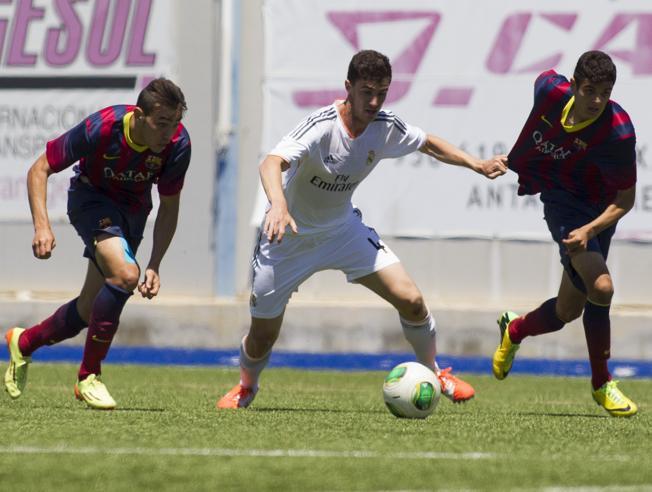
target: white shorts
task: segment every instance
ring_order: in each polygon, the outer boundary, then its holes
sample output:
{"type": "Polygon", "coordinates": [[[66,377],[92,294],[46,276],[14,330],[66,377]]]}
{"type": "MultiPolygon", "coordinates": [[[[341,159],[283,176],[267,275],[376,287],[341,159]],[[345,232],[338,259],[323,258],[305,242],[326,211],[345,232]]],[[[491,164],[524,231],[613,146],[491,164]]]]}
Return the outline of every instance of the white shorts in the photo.
{"type": "Polygon", "coordinates": [[[253,317],[268,319],[277,317],[283,312],[292,294],[298,290],[299,285],[316,272],[324,270],[340,270],[346,275],[347,281],[352,282],[400,261],[388,246],[384,244],[374,229],[367,227],[362,221],[360,212],[356,209],[347,223],[328,231],[304,236],[287,233],[280,244],[275,242],[270,244],[264,234],[260,235],[252,261],[252,292],[250,300],[250,310],[253,317]]]}

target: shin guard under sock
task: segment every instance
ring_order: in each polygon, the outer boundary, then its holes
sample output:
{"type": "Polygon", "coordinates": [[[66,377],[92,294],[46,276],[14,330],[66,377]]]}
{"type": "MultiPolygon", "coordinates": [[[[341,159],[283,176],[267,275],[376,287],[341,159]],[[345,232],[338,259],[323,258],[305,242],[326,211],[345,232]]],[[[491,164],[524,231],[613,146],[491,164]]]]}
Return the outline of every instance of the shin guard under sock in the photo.
{"type": "Polygon", "coordinates": [[[51,316],[40,323],[26,330],[22,333],[18,343],[22,356],[29,356],[37,349],[45,345],[51,345],[75,336],[88,325],[80,316],[77,310],[77,298],[76,298],[59,307],[51,316]]]}
{"type": "Polygon", "coordinates": [[[250,388],[257,392],[260,375],[268,363],[271,355],[271,350],[261,358],[255,359],[249,356],[246,351],[245,344],[246,337],[244,337],[240,345],[240,383],[243,387],[250,388]]]}
{"type": "Polygon", "coordinates": [[[79,372],[78,380],[83,380],[90,374],[101,375],[101,362],[105,359],[119,324],[119,319],[124,306],[132,293],[106,282],[94,300],[89,322],[89,326],[82,361],[79,372]]]}
{"type": "Polygon", "coordinates": [[[610,305],[600,305],[587,301],[585,305],[583,317],[583,322],[592,374],[592,385],[595,390],[611,379],[608,367],[608,360],[610,356],[610,305]]]}
{"type": "Polygon", "coordinates": [[[556,306],[557,298],[555,297],[546,301],[536,309],[519,318],[512,321],[509,325],[509,334],[511,342],[519,345],[523,339],[528,336],[535,336],[560,330],[566,323],[559,319],[556,313],[556,306]]]}
{"type": "Polygon", "coordinates": [[[436,326],[434,318],[429,312],[427,316],[424,320],[418,322],[414,322],[406,320],[400,316],[400,320],[405,337],[412,347],[417,358],[418,362],[428,367],[434,371],[438,368],[435,363],[436,349],[436,326]]]}

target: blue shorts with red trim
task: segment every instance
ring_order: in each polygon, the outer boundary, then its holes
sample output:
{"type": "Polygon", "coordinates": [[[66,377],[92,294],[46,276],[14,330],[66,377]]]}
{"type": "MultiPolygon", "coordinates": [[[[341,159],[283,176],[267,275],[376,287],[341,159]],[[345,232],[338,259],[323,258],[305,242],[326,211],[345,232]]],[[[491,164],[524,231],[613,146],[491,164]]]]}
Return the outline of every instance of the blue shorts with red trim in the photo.
{"type": "Polygon", "coordinates": [[[129,214],[117,206],[115,202],[88,185],[78,181],[70,187],[68,194],[68,216],[71,223],[85,244],[83,256],[89,258],[99,267],[95,259],[95,240],[99,235],[104,234],[123,238],[126,243],[125,251],[134,256],[142,239],[148,213],[129,214]]]}
{"type": "MultiPolygon", "coordinates": [[[[591,222],[603,212],[606,207],[606,204],[594,205],[584,201],[565,191],[555,189],[542,192],[540,198],[544,205],[544,218],[555,242],[559,245],[560,261],[575,287],[586,294],[587,290],[577,271],[573,267],[566,246],[562,243],[562,239],[566,239],[570,232],[591,222]]],[[[587,245],[587,251],[592,251],[601,254],[606,261],[612,237],[616,230],[616,223],[600,233],[589,241],[587,245]]]]}

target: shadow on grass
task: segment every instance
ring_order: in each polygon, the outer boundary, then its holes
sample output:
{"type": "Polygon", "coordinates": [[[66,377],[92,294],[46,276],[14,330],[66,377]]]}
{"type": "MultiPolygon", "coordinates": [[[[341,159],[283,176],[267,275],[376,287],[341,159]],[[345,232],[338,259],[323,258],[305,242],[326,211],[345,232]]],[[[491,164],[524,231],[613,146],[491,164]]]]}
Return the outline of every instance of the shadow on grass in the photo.
{"type": "Polygon", "coordinates": [[[167,410],[163,408],[156,408],[134,407],[121,407],[111,410],[99,410],[87,408],[87,410],[95,412],[135,412],[156,413],[164,412],[167,410]]]}
{"type": "Polygon", "coordinates": [[[165,408],[130,407],[120,407],[110,410],[94,409],[87,406],[84,406],[80,403],[72,407],[66,404],[31,405],[29,407],[30,410],[45,411],[51,412],[52,411],[86,411],[103,413],[104,412],[140,412],[155,413],[166,412],[165,408]]]}
{"type": "Polygon", "coordinates": [[[388,413],[382,409],[378,410],[360,410],[358,409],[354,410],[319,408],[284,407],[257,407],[248,409],[249,412],[302,412],[325,413],[354,414],[377,414],[388,413]]]}
{"type": "Polygon", "coordinates": [[[576,413],[547,412],[516,412],[516,414],[524,416],[536,416],[559,417],[572,417],[591,418],[606,419],[611,418],[607,415],[588,414],[576,413]]]}

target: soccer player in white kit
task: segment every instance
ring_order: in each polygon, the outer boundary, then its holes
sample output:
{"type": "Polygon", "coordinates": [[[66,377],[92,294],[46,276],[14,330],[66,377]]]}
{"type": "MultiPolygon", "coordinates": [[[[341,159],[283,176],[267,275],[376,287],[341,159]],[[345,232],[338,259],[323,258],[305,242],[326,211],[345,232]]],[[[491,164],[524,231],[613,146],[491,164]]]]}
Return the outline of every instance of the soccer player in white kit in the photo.
{"type": "Polygon", "coordinates": [[[391,112],[381,110],[391,82],[391,66],[387,57],[373,50],[363,50],[354,55],[349,65],[345,86],[347,98],[315,112],[303,121],[270,152],[260,165],[260,175],[269,203],[252,262],[253,280],[250,306],[252,317],[250,329],[240,345],[240,383],[217,402],[217,408],[244,408],[250,405],[258,390],[259,377],[267,363],[281,327],[286,304],[301,283],[318,271],[335,268],[346,274],[348,281],[362,284],[389,302],[397,309],[401,326],[419,361],[437,373],[444,394],[454,402],[467,401],[475,395],[471,385],[452,375],[449,368],[441,370],[436,363],[435,321],[424,301],[421,293],[396,256],[371,228],[363,223],[361,213],[353,207],[351,199],[355,189],[382,159],[400,157],[418,150],[443,162],[466,167],[491,179],[504,174],[507,169],[505,156],[496,156],[488,160],[479,160],[439,138],[407,124],[391,112]],[[293,234],[286,234],[288,226],[293,234]]]}

